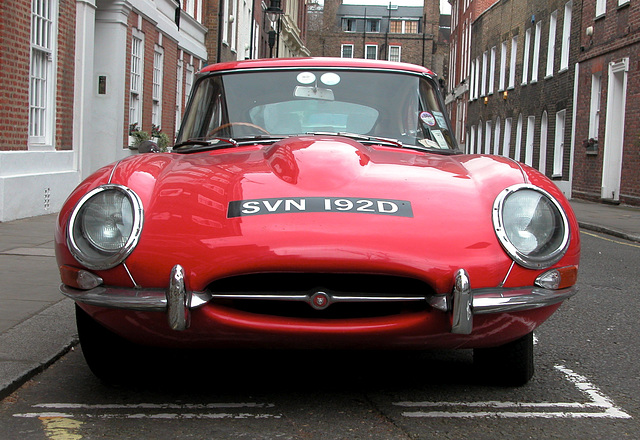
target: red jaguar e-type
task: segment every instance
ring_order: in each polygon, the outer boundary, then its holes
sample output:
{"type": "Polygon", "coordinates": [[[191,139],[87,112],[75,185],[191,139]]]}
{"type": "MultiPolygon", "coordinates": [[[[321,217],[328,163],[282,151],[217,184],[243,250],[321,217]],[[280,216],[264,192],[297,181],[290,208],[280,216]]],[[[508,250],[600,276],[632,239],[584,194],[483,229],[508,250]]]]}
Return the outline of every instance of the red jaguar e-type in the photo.
{"type": "Polygon", "coordinates": [[[76,301],[78,331],[84,355],[93,372],[104,379],[114,375],[123,343],[164,347],[223,348],[390,349],[472,348],[476,365],[508,384],[525,384],[533,375],[533,331],[575,292],[580,248],[577,222],[566,199],[551,181],[534,169],[505,157],[463,154],[457,147],[434,74],[425,68],[407,64],[347,59],[312,58],[246,61],[210,65],[199,74],[175,145],[170,153],[138,154],[98,170],[72,193],[60,212],[56,232],[56,251],[62,279],[61,292],[76,301]]]}

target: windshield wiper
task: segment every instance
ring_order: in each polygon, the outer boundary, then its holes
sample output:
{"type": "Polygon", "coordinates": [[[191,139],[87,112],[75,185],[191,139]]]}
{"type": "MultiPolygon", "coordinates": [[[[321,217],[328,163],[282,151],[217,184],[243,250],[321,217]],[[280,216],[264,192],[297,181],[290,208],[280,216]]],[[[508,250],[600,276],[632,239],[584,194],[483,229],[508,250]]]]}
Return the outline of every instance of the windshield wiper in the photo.
{"type": "Polygon", "coordinates": [[[176,144],[173,148],[173,152],[183,153],[187,153],[211,150],[222,148],[234,147],[238,147],[238,142],[233,139],[220,138],[204,139],[193,138],[176,144]]]}
{"type": "Polygon", "coordinates": [[[352,133],[342,132],[309,132],[305,134],[319,135],[341,136],[356,140],[361,143],[366,144],[374,144],[416,150],[448,155],[459,154],[459,150],[447,149],[442,149],[433,147],[429,147],[421,145],[406,144],[396,139],[373,136],[352,133]]]}
{"type": "Polygon", "coordinates": [[[308,132],[305,134],[317,135],[321,135],[338,136],[345,137],[356,140],[362,143],[367,143],[384,145],[393,146],[401,148],[405,146],[401,141],[395,139],[372,136],[353,133],[343,132],[308,132]]]}
{"type": "Polygon", "coordinates": [[[259,144],[266,144],[273,143],[291,136],[287,135],[278,135],[261,134],[257,135],[252,135],[234,138],[233,139],[238,145],[259,144]]]}

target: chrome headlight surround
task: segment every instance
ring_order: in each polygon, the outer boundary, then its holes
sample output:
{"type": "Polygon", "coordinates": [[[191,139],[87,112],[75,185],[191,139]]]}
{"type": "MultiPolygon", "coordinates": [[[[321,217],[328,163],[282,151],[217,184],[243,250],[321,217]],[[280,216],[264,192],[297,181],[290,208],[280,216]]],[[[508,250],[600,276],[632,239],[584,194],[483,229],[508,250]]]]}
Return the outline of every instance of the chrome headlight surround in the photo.
{"type": "Polygon", "coordinates": [[[553,196],[541,188],[527,184],[518,184],[507,188],[500,193],[494,202],[492,215],[495,232],[504,250],[521,266],[531,269],[542,269],[550,267],[561,259],[568,248],[570,236],[569,222],[563,208],[553,196]]]}
{"type": "Polygon", "coordinates": [[[112,268],[124,261],[137,245],[143,227],[143,207],[140,199],[135,192],[125,186],[113,184],[106,184],[92,190],[83,196],[72,211],[69,221],[67,235],[67,244],[74,258],[89,269],[104,270],[112,268]]]}

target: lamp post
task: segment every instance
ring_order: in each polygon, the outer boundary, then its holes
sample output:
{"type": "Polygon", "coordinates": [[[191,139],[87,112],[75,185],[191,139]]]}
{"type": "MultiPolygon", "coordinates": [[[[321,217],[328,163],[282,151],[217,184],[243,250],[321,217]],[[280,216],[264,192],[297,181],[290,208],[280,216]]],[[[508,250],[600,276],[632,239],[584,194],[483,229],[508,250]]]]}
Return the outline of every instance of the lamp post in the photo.
{"type": "MultiPolygon", "coordinates": [[[[270,5],[265,11],[269,20],[273,23],[277,20],[276,25],[276,30],[271,29],[268,33],[269,57],[272,58],[273,56],[273,48],[277,43],[279,38],[280,26],[280,17],[284,12],[281,8],[281,0],[270,0],[270,5]]],[[[276,45],[276,58],[278,55],[278,49],[276,45]]]]}

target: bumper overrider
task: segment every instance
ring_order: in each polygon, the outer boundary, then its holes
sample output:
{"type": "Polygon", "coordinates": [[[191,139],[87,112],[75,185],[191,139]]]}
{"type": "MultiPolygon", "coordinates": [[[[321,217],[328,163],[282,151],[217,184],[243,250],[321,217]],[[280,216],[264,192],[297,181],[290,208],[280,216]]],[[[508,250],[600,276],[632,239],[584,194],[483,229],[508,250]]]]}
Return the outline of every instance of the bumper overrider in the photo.
{"type": "MultiPolygon", "coordinates": [[[[471,289],[468,273],[463,269],[456,271],[454,288],[451,294],[418,296],[386,296],[346,295],[320,290],[314,292],[297,295],[285,294],[225,293],[202,291],[187,291],[185,287],[185,272],[181,265],[177,265],[171,270],[168,289],[145,289],[125,288],[101,285],[85,290],[61,284],[60,289],[61,293],[77,302],[102,307],[151,312],[166,312],[169,325],[173,330],[180,331],[189,328],[191,311],[215,299],[238,299],[261,300],[294,301],[305,302],[317,310],[322,310],[337,302],[370,302],[425,301],[432,307],[439,310],[452,313],[452,324],[451,333],[462,334],[470,334],[473,329],[473,315],[524,311],[553,305],[563,301],[578,292],[575,285],[562,288],[547,288],[535,286],[512,288],[495,287],[491,288],[471,289]]],[[[85,271],[82,276],[92,276],[85,271]]]]}

